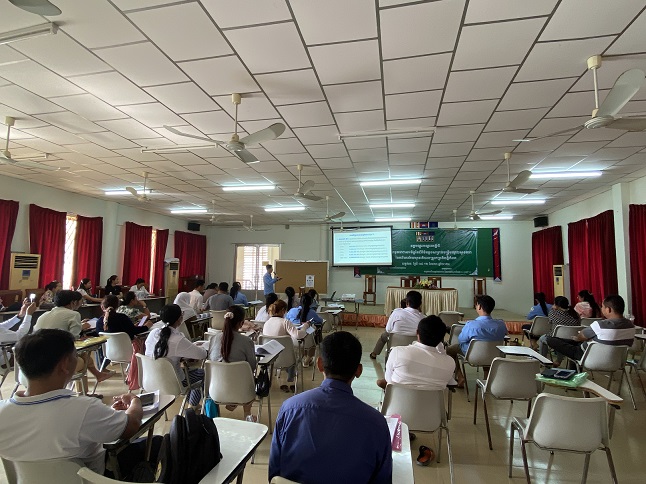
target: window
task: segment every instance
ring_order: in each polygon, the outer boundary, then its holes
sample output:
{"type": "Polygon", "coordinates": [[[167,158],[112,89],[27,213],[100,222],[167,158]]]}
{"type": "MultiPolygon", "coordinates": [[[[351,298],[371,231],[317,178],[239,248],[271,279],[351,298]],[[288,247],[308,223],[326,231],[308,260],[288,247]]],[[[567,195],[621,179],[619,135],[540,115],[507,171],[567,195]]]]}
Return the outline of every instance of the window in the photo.
{"type": "Polygon", "coordinates": [[[79,281],[73,281],[74,262],[75,256],[75,243],[77,223],[77,216],[69,213],[66,218],[65,238],[64,257],[64,265],[62,285],[64,289],[67,288],[76,288],[75,284],[79,281]]]}
{"type": "Polygon", "coordinates": [[[237,244],[234,270],[235,280],[241,283],[242,289],[251,290],[263,290],[263,284],[262,279],[266,271],[264,267],[268,264],[272,264],[280,258],[280,245],[263,245],[255,244],[249,245],[237,244]]]}

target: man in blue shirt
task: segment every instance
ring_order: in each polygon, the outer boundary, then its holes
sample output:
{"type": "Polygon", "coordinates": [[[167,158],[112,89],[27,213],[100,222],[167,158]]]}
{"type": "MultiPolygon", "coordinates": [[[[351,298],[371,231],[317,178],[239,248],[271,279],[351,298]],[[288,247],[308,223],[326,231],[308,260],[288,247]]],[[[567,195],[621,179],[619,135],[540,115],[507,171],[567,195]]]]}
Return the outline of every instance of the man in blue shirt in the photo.
{"type": "Polygon", "coordinates": [[[283,278],[276,277],[276,273],[272,278],[273,266],[269,263],[266,267],[267,273],[263,276],[264,290],[264,295],[266,296],[269,294],[274,292],[274,284],[283,278]]]}
{"type": "Polygon", "coordinates": [[[349,332],[338,331],[327,336],[320,345],[321,356],[317,360],[318,369],[325,373],[325,379],[319,388],[313,389],[290,398],[283,403],[276,421],[269,458],[269,481],[277,475],[303,484],[352,483],[392,483],[392,449],[390,435],[385,419],[379,412],[354,396],[350,385],[354,378],[358,378],[362,372],[361,358],[362,348],[357,338],[349,332]]]}
{"type": "Polygon", "coordinates": [[[479,316],[475,319],[466,323],[458,337],[459,343],[447,347],[447,354],[456,360],[456,379],[458,383],[458,388],[463,388],[465,379],[457,360],[457,354],[466,355],[470,341],[474,339],[486,341],[503,341],[504,337],[507,333],[507,329],[503,320],[494,319],[490,316],[495,306],[495,302],[493,298],[487,295],[476,297],[476,310],[479,316]]]}

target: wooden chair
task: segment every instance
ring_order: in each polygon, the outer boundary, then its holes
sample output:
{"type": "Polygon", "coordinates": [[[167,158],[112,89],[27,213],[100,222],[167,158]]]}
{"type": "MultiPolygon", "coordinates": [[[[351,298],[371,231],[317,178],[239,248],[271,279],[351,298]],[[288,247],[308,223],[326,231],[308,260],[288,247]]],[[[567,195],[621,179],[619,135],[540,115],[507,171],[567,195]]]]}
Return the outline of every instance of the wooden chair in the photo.
{"type": "Polygon", "coordinates": [[[437,276],[435,277],[428,277],[428,279],[431,283],[433,285],[439,289],[440,288],[442,288],[442,277],[437,276]]]}
{"type": "Polygon", "coordinates": [[[35,300],[38,304],[40,301],[40,299],[46,290],[47,289],[41,288],[36,288],[32,289],[25,289],[24,293],[24,297],[29,297],[30,294],[35,294],[35,300]]]}
{"type": "Polygon", "coordinates": [[[3,301],[3,305],[7,307],[15,303],[21,303],[23,297],[22,290],[0,290],[0,297],[3,301]]]}
{"type": "Polygon", "coordinates": [[[401,277],[400,278],[400,287],[405,287],[407,288],[412,287],[411,282],[411,278],[407,276],[403,276],[401,277]]]}
{"type": "Polygon", "coordinates": [[[475,277],[473,278],[474,288],[474,309],[476,305],[476,301],[478,296],[482,296],[487,294],[486,287],[486,278],[479,278],[475,277]]]}
{"type": "Polygon", "coordinates": [[[373,306],[376,305],[376,275],[365,275],[365,289],[363,293],[364,305],[368,304],[368,296],[371,296],[371,301],[370,301],[373,306]]]}

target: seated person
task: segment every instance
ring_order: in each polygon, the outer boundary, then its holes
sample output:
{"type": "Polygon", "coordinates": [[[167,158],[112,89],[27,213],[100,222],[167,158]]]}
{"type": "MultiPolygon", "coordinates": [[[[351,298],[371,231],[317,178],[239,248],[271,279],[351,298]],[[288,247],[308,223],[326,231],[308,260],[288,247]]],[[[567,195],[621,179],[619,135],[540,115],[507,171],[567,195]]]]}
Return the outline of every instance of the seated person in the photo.
{"type": "Polygon", "coordinates": [[[270,293],[265,296],[265,305],[260,308],[255,316],[254,320],[260,322],[266,322],[270,316],[268,310],[271,304],[275,303],[278,299],[278,295],[274,293],[270,293]]]}
{"type": "Polygon", "coordinates": [[[392,483],[392,450],[390,434],[384,417],[376,410],[353,395],[351,383],[362,374],[361,356],[362,350],[359,340],[349,332],[337,331],[327,336],[320,345],[321,356],[317,360],[317,368],[325,374],[325,379],[319,387],[293,396],[284,402],[278,414],[272,439],[269,461],[269,479],[280,476],[293,481],[311,484],[344,483],[392,483]]]}
{"type": "Polygon", "coordinates": [[[190,304],[196,314],[202,311],[202,309],[206,300],[203,296],[205,281],[201,279],[196,280],[194,289],[189,293],[190,300],[190,304]]]}
{"type": "MultiPolygon", "coordinates": [[[[225,321],[223,331],[216,334],[212,339],[208,360],[227,363],[245,361],[249,363],[251,370],[255,373],[257,362],[255,355],[254,345],[252,340],[238,331],[244,322],[245,310],[238,306],[230,306],[224,317],[225,321]]],[[[257,421],[256,416],[251,416],[251,408],[255,399],[243,405],[245,420],[255,422],[257,421]]],[[[238,407],[235,405],[226,405],[227,410],[232,411],[238,407]]]]}
{"type": "Polygon", "coordinates": [[[186,292],[179,292],[175,298],[174,303],[178,305],[182,311],[183,321],[186,322],[191,322],[197,318],[197,314],[191,302],[191,294],[186,292]]]}
{"type": "Polygon", "coordinates": [[[406,298],[407,307],[403,309],[399,308],[394,309],[389,318],[384,332],[382,333],[370,355],[370,359],[375,359],[381,352],[388,341],[390,333],[394,333],[411,336],[416,335],[419,321],[426,316],[418,310],[422,303],[422,296],[420,292],[412,290],[407,293],[406,298]]]}
{"type": "Polygon", "coordinates": [[[142,278],[137,278],[135,285],[131,286],[129,291],[136,293],[138,299],[144,299],[150,297],[151,295],[145,286],[145,280],[142,278]]]}
{"type": "MultiPolygon", "coordinates": [[[[544,293],[540,292],[534,294],[534,304],[530,310],[527,316],[526,320],[532,320],[538,316],[548,316],[552,305],[546,303],[546,298],[544,293]]],[[[528,331],[531,327],[531,324],[526,324],[521,326],[523,330],[527,329],[528,331]]]]}
{"type": "Polygon", "coordinates": [[[287,304],[287,310],[300,306],[300,299],[296,296],[295,289],[291,286],[285,287],[285,293],[286,297],[284,300],[287,304]]]}
{"type": "MultiPolygon", "coordinates": [[[[5,321],[0,322],[0,343],[14,343],[18,341],[30,331],[32,316],[37,308],[36,302],[30,302],[30,298],[24,298],[19,314],[5,321]],[[20,322],[20,325],[16,331],[12,331],[11,328],[20,322]]],[[[0,364],[5,365],[3,354],[0,351],[0,364]]]]}
{"type": "Polygon", "coordinates": [[[246,295],[241,292],[241,284],[238,282],[233,282],[230,292],[230,296],[232,297],[234,305],[242,305],[248,308],[249,304],[246,295]]]}
{"type": "Polygon", "coordinates": [[[54,298],[57,292],[62,289],[62,283],[55,280],[45,286],[45,291],[41,297],[39,302],[39,306],[45,306],[54,307],[54,298]]]}
{"type": "Polygon", "coordinates": [[[207,300],[205,308],[208,310],[214,310],[218,311],[227,310],[229,307],[234,305],[232,297],[228,293],[229,285],[225,282],[221,282],[218,286],[218,293],[212,296],[207,300]]]}
{"type": "Polygon", "coordinates": [[[581,318],[599,318],[603,317],[601,309],[597,303],[593,295],[589,291],[584,289],[578,293],[578,301],[574,308],[581,318]]]}
{"type": "Polygon", "coordinates": [[[308,292],[309,295],[312,299],[312,303],[311,308],[316,311],[319,305],[318,300],[318,294],[316,290],[311,288],[308,292]]]}
{"type": "Polygon", "coordinates": [[[89,303],[100,303],[103,299],[93,297],[88,293],[91,292],[92,286],[91,280],[89,278],[85,278],[81,280],[77,290],[82,296],[84,301],[86,301],[89,303]]]}
{"type": "Polygon", "coordinates": [[[122,292],[121,281],[117,275],[112,275],[107,281],[104,289],[105,291],[105,295],[110,295],[121,296],[122,292]]]}
{"type": "Polygon", "coordinates": [[[438,316],[432,315],[422,319],[418,324],[417,335],[418,341],[414,342],[408,346],[397,346],[392,348],[386,364],[385,379],[377,380],[377,385],[384,389],[387,383],[393,383],[415,385],[421,385],[428,388],[441,390],[446,388],[447,384],[452,383],[456,364],[454,360],[445,353],[442,343],[447,330],[446,325],[438,316]]]}
{"type": "Polygon", "coordinates": [[[495,307],[495,302],[493,298],[487,295],[483,295],[476,298],[476,310],[479,316],[475,320],[467,321],[458,337],[459,343],[447,347],[447,354],[455,359],[456,365],[456,377],[459,388],[463,388],[464,384],[465,378],[461,371],[460,366],[457,361],[457,354],[466,355],[471,340],[475,339],[485,341],[504,341],[504,337],[507,333],[507,329],[503,320],[494,319],[490,316],[495,307]]]}
{"type": "MultiPolygon", "coordinates": [[[[541,355],[546,357],[548,353],[549,348],[546,342],[547,336],[554,336],[554,333],[557,326],[579,326],[580,322],[578,314],[574,309],[569,306],[569,302],[567,298],[563,296],[557,296],[548,316],[551,328],[550,333],[541,335],[538,341],[538,350],[541,355]]],[[[559,354],[557,367],[560,365],[563,356],[559,354]]]]}
{"type": "MultiPolygon", "coordinates": [[[[11,399],[0,402],[0,457],[7,460],[35,462],[56,459],[75,459],[99,474],[103,474],[105,467],[105,451],[102,444],[122,438],[128,439],[135,435],[141,426],[143,413],[139,398],[132,393],[115,397],[112,408],[93,398],[78,396],[65,388],[76,371],[77,359],[73,336],[69,332],[52,329],[43,329],[24,337],[17,343],[15,353],[17,362],[27,381],[27,389],[16,393],[11,399]]],[[[133,448],[126,448],[125,453],[133,452],[133,448]]]]}
{"type": "Polygon", "coordinates": [[[323,324],[323,320],[312,307],[313,302],[311,296],[305,293],[301,299],[301,305],[296,308],[289,309],[285,316],[286,319],[295,323],[302,323],[311,321],[315,324],[323,324]]]}
{"type": "Polygon", "coordinates": [[[635,325],[623,316],[625,305],[623,298],[618,295],[610,295],[603,300],[601,311],[605,319],[593,322],[591,326],[585,328],[573,339],[564,339],[551,336],[546,338],[546,344],[559,353],[573,360],[580,360],[590,340],[596,343],[611,345],[623,345],[632,346],[635,333],[635,325]]]}
{"type": "Polygon", "coordinates": [[[141,326],[135,326],[128,316],[117,311],[119,304],[119,298],[114,295],[108,295],[102,300],[101,307],[103,311],[103,315],[98,318],[96,328],[98,332],[105,332],[112,333],[123,332],[128,334],[131,340],[137,335],[148,331],[152,326],[152,321],[148,320],[141,326]]]}
{"type": "MultiPolygon", "coordinates": [[[[204,360],[207,356],[207,350],[189,341],[178,328],[182,323],[182,313],[180,307],[175,304],[167,304],[160,311],[160,318],[165,323],[163,327],[152,329],[145,342],[146,356],[156,359],[165,357],[171,361],[179,381],[186,386],[190,383],[204,380],[204,370],[200,368],[195,368],[188,371],[189,382],[186,382],[186,375],[181,366],[181,359],[204,360]]],[[[190,391],[189,404],[194,410],[199,411],[198,407],[201,399],[201,390],[195,389],[190,391]]]]}
{"type": "Polygon", "coordinates": [[[147,307],[145,302],[140,300],[136,294],[129,290],[124,297],[121,304],[117,310],[118,313],[122,313],[129,317],[134,324],[138,324],[139,320],[144,316],[150,316],[150,312],[147,307]]]}
{"type": "Polygon", "coordinates": [[[203,295],[202,294],[203,300],[203,307],[211,296],[217,294],[218,284],[214,283],[210,283],[206,288],[203,295]]]}

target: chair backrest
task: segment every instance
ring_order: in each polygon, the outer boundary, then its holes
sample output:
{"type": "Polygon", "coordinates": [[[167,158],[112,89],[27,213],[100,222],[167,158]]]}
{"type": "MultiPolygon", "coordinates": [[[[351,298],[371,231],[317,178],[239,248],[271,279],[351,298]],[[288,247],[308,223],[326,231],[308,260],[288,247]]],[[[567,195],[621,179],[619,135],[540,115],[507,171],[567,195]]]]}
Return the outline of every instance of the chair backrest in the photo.
{"type": "Polygon", "coordinates": [[[484,278],[479,278],[475,277],[473,278],[474,290],[474,296],[485,295],[486,293],[486,279],[484,278]]]}
{"type": "Polygon", "coordinates": [[[105,357],[114,362],[120,362],[129,363],[131,359],[133,352],[132,342],[128,334],[124,332],[108,333],[101,332],[100,335],[106,336],[108,338],[105,344],[105,357]]]}
{"type": "Polygon", "coordinates": [[[584,354],[581,359],[581,367],[587,370],[596,371],[617,371],[622,369],[625,365],[627,358],[628,346],[623,345],[617,346],[599,343],[590,343],[586,348],[584,354]]]}
{"type": "Polygon", "coordinates": [[[110,484],[122,482],[123,481],[117,481],[96,473],[90,469],[86,467],[82,467],[77,473],[80,478],[84,484],[110,484]]]}
{"type": "Polygon", "coordinates": [[[494,397],[504,399],[530,399],[535,397],[538,393],[538,384],[535,379],[535,375],[540,372],[540,361],[533,359],[509,359],[497,357],[493,359],[485,388],[485,393],[491,393],[494,397]]]}
{"type": "Polygon", "coordinates": [[[417,340],[417,335],[405,335],[394,333],[390,333],[387,345],[388,349],[398,346],[407,346],[417,340]]]}
{"type": "Polygon", "coordinates": [[[499,356],[500,352],[496,347],[504,345],[504,340],[496,341],[486,341],[473,339],[471,340],[465,357],[465,361],[472,366],[490,366],[493,359],[499,356]]]}
{"type": "Polygon", "coordinates": [[[436,277],[429,277],[427,278],[431,283],[433,285],[437,287],[437,288],[441,288],[442,286],[442,277],[438,276],[434,276],[436,277]]]}
{"type": "Polygon", "coordinates": [[[219,330],[223,330],[225,321],[224,316],[227,310],[220,310],[218,311],[214,310],[210,310],[211,318],[211,328],[219,330]]]}
{"type": "Polygon", "coordinates": [[[297,363],[296,360],[293,341],[291,336],[275,336],[259,335],[259,344],[264,344],[269,341],[274,340],[281,344],[285,348],[276,359],[274,363],[274,368],[287,368],[297,363]]]}
{"type": "Polygon", "coordinates": [[[81,468],[81,464],[73,460],[55,459],[44,461],[35,461],[31,462],[21,461],[9,461],[2,458],[9,484],[21,484],[38,483],[59,484],[66,484],[83,483],[77,475],[78,470],[81,468]]]}
{"type": "Polygon", "coordinates": [[[205,361],[205,386],[211,399],[217,403],[228,404],[240,404],[247,403],[255,399],[255,380],[250,366],[246,361],[226,363],[226,362],[205,361]]]}
{"type": "Polygon", "coordinates": [[[412,287],[411,281],[410,277],[405,276],[401,276],[403,277],[400,277],[400,287],[412,287]]]}
{"type": "Polygon", "coordinates": [[[325,332],[330,332],[332,329],[332,323],[334,316],[330,313],[325,312],[321,312],[320,315],[324,322],[323,324],[322,331],[325,332]]]}
{"type": "Polygon", "coordinates": [[[607,413],[607,402],[601,398],[578,398],[542,393],[536,399],[526,429],[525,436],[533,441],[542,448],[568,450],[582,452],[591,452],[597,449],[601,444],[608,445],[609,435],[607,413]]]}
{"type": "Polygon", "coordinates": [[[461,313],[452,311],[441,311],[438,315],[443,322],[444,322],[447,327],[450,327],[455,324],[458,324],[462,317],[461,313]]]}
{"type": "Polygon", "coordinates": [[[389,415],[396,414],[401,415],[403,422],[407,424],[410,430],[433,432],[442,426],[446,427],[446,413],[444,399],[444,390],[431,390],[420,386],[396,384],[387,384],[381,410],[382,415],[389,415]]]}
{"type": "Polygon", "coordinates": [[[178,328],[179,331],[190,341],[194,340],[193,339],[192,335],[191,335],[185,322],[183,321],[178,328]]]}
{"type": "Polygon", "coordinates": [[[156,359],[140,354],[136,354],[138,365],[139,376],[141,387],[147,392],[153,392],[159,390],[160,394],[169,395],[180,395],[184,388],[178,380],[173,364],[167,358],[160,358],[156,359]]]}
{"type": "Polygon", "coordinates": [[[580,321],[582,326],[590,327],[593,322],[600,320],[604,318],[581,318],[581,320],[580,321]]]}
{"type": "Polygon", "coordinates": [[[557,325],[554,330],[554,337],[556,337],[565,339],[569,339],[575,336],[582,330],[586,327],[582,326],[573,326],[557,325]]]}
{"type": "Polygon", "coordinates": [[[376,276],[374,275],[366,275],[365,278],[365,292],[368,293],[375,293],[376,285],[376,276]]]}
{"type": "Polygon", "coordinates": [[[449,345],[458,344],[458,337],[465,325],[466,324],[462,324],[458,323],[459,324],[455,324],[451,325],[449,336],[449,345]]]}
{"type": "Polygon", "coordinates": [[[530,333],[535,336],[540,336],[549,333],[551,329],[551,325],[547,316],[536,316],[531,324],[530,333]]]}

